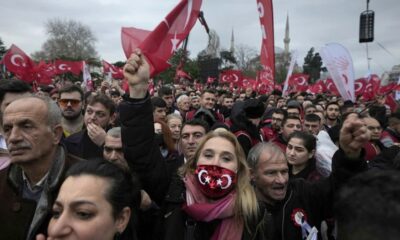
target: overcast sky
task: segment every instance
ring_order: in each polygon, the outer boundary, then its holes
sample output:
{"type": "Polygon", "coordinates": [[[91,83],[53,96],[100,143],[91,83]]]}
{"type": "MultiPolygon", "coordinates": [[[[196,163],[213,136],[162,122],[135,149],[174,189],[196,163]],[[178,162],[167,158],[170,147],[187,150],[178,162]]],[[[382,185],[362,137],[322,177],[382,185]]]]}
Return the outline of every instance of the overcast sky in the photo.
{"type": "MultiPolygon", "coordinates": [[[[47,38],[44,26],[46,21],[53,18],[72,19],[80,22],[90,27],[97,38],[96,48],[101,58],[111,62],[125,59],[121,45],[120,34],[121,27],[135,27],[152,30],[180,0],[59,0],[55,1],[43,0],[0,0],[0,37],[8,48],[13,43],[29,54],[39,50],[47,38]]],[[[353,58],[356,77],[364,76],[367,72],[366,44],[358,43],[360,13],[366,9],[366,0],[274,0],[273,5],[274,9],[275,45],[282,48],[285,28],[286,17],[289,13],[290,31],[290,49],[299,51],[299,61],[301,65],[307,52],[312,46],[318,51],[325,43],[334,42],[342,44],[349,50],[353,58]]],[[[234,31],[236,45],[246,45],[258,51],[261,44],[261,33],[256,4],[256,0],[203,0],[202,10],[209,27],[216,30],[220,37],[221,46],[229,49],[232,28],[234,31]]],[[[400,0],[370,0],[370,9],[375,11],[375,41],[369,44],[371,63],[371,72],[380,74],[386,70],[391,70],[392,66],[400,63],[400,0]]],[[[198,21],[191,33],[188,48],[193,58],[200,51],[206,47],[208,38],[204,29],[198,21]]]]}

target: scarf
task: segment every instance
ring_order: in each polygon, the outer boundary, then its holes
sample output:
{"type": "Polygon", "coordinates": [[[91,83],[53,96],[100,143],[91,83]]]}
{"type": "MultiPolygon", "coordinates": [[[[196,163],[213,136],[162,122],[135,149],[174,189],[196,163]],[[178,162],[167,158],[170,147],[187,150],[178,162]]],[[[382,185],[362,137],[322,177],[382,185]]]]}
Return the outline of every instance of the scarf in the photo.
{"type": "Polygon", "coordinates": [[[237,192],[233,191],[224,197],[215,201],[211,201],[203,195],[196,185],[194,174],[188,174],[183,180],[186,187],[186,203],[182,209],[190,216],[197,221],[209,222],[216,219],[220,219],[222,220],[211,237],[211,240],[223,240],[227,239],[232,240],[240,240],[243,232],[243,222],[238,223],[234,218],[234,208],[236,193],[237,192]]]}

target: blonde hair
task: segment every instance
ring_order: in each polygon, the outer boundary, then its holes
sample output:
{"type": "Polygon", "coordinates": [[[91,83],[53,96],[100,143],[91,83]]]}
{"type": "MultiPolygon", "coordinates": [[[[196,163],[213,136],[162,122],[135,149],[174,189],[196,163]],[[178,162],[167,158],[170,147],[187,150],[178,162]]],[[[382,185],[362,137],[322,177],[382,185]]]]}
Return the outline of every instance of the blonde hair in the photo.
{"type": "Polygon", "coordinates": [[[179,173],[182,177],[188,174],[193,174],[197,166],[197,161],[204,146],[207,141],[213,138],[219,137],[224,139],[232,143],[235,149],[235,154],[238,162],[237,177],[237,183],[235,187],[236,193],[235,205],[234,209],[235,213],[235,218],[239,221],[243,220],[246,226],[248,222],[256,219],[258,214],[258,204],[256,196],[253,188],[250,183],[250,171],[246,161],[245,155],[242,148],[240,144],[233,133],[226,131],[213,131],[204,136],[203,140],[200,143],[196,150],[194,157],[190,159],[179,169],[179,173]]]}

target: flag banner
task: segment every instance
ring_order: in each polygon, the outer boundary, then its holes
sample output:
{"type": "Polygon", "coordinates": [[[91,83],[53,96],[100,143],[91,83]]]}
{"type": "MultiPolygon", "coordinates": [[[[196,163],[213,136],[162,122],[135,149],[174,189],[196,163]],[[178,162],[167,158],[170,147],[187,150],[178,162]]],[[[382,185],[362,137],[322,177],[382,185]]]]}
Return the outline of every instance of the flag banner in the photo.
{"type": "Polygon", "coordinates": [[[136,28],[122,28],[121,35],[122,44],[124,52],[128,59],[136,48],[140,48],[142,52],[148,59],[151,69],[151,77],[161,72],[170,66],[167,61],[177,49],[181,42],[185,39],[196,22],[201,9],[202,0],[182,0],[166,17],[152,32],[136,28]]]}
{"type": "Polygon", "coordinates": [[[220,79],[219,83],[232,83],[237,86],[239,87],[242,86],[242,78],[243,80],[242,72],[238,70],[225,70],[220,73],[220,79]]]}
{"type": "Polygon", "coordinates": [[[291,88],[290,87],[289,92],[307,91],[308,87],[308,85],[309,75],[300,73],[295,73],[297,74],[292,74],[289,79],[289,84],[291,88]]]}
{"type": "Polygon", "coordinates": [[[11,72],[16,75],[19,79],[29,82],[31,82],[36,79],[35,78],[34,70],[35,64],[31,58],[23,51],[15,45],[13,43],[10,48],[5,54],[2,59],[3,63],[9,72],[11,72]]]}
{"type": "Polygon", "coordinates": [[[180,78],[184,78],[190,80],[192,80],[191,76],[187,73],[181,69],[176,69],[175,78],[175,79],[179,80],[180,78]]]}
{"type": "Polygon", "coordinates": [[[103,72],[107,74],[110,73],[112,78],[117,79],[123,79],[124,77],[123,73],[123,69],[113,65],[104,60],[102,60],[103,70],[103,72]]]}
{"type": "Polygon", "coordinates": [[[269,72],[265,70],[262,70],[257,72],[257,79],[258,81],[263,83],[269,86],[272,86],[272,90],[274,88],[275,82],[274,78],[269,76],[270,73],[269,72]]]}
{"type": "Polygon", "coordinates": [[[310,86],[309,87],[307,91],[308,91],[314,94],[321,94],[325,92],[326,92],[327,89],[323,81],[321,80],[318,81],[312,85],[310,86]]]}
{"type": "Polygon", "coordinates": [[[320,54],[337,88],[339,93],[344,100],[350,100],[355,103],[354,84],[354,73],[353,62],[350,54],[347,49],[343,46],[337,43],[328,43],[320,50],[320,54]]]}
{"type": "Polygon", "coordinates": [[[274,41],[274,32],[273,13],[273,9],[272,0],[257,0],[257,6],[261,27],[262,36],[262,40],[260,58],[261,65],[264,67],[264,71],[267,73],[267,77],[270,81],[274,81],[275,71],[275,64],[274,41]]]}
{"type": "Polygon", "coordinates": [[[86,90],[87,91],[93,91],[94,89],[93,83],[91,77],[90,71],[89,69],[89,65],[86,64],[85,61],[81,61],[83,72],[82,76],[83,74],[82,88],[86,90]]]}
{"type": "Polygon", "coordinates": [[[292,54],[292,58],[289,66],[287,75],[285,81],[284,86],[282,92],[282,96],[286,96],[288,94],[287,89],[288,89],[289,79],[292,74],[294,67],[295,64],[297,60],[298,52],[296,51],[295,50],[292,54]]]}
{"type": "Polygon", "coordinates": [[[367,83],[367,80],[364,78],[360,78],[356,80],[355,81],[354,85],[355,95],[358,96],[362,96],[365,91],[367,83]]]}
{"type": "Polygon", "coordinates": [[[58,74],[62,74],[70,72],[78,77],[83,70],[83,68],[82,61],[73,61],[59,60],[55,60],[54,65],[55,65],[56,73],[58,74]]]}
{"type": "Polygon", "coordinates": [[[327,78],[325,84],[328,92],[334,95],[339,95],[339,93],[337,88],[333,80],[329,78],[328,80],[327,78]]]}

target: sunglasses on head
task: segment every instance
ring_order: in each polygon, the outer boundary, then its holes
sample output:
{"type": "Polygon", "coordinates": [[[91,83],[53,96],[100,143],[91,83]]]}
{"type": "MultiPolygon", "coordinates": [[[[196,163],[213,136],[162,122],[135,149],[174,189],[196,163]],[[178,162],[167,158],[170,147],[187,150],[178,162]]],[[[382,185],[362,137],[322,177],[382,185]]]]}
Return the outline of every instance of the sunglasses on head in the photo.
{"type": "Polygon", "coordinates": [[[81,101],[80,100],[72,99],[59,99],[58,101],[59,105],[63,107],[67,107],[68,106],[68,102],[72,107],[75,107],[79,105],[81,101]]]}

